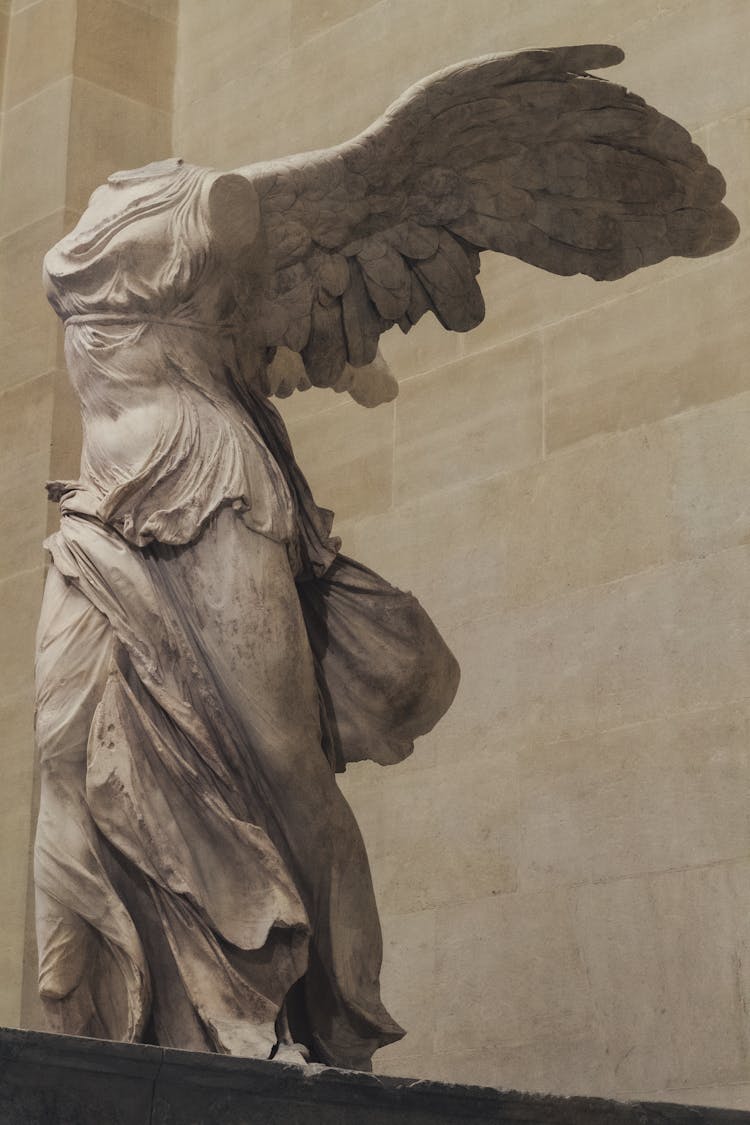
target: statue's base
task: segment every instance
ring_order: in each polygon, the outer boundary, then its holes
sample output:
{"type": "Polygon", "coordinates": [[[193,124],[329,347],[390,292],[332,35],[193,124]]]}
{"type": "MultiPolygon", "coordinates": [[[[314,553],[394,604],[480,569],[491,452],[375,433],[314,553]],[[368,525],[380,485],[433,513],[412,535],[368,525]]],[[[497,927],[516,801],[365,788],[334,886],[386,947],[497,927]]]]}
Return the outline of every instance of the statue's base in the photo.
{"type": "Polygon", "coordinates": [[[0,1030],[0,1124],[5,1125],[190,1125],[387,1125],[468,1125],[491,1122],[522,1125],[750,1125],[750,1112],[690,1107],[660,1103],[620,1103],[597,1098],[544,1096],[484,1088],[367,1075],[332,1069],[310,1070],[262,1061],[13,1030],[0,1030]]]}

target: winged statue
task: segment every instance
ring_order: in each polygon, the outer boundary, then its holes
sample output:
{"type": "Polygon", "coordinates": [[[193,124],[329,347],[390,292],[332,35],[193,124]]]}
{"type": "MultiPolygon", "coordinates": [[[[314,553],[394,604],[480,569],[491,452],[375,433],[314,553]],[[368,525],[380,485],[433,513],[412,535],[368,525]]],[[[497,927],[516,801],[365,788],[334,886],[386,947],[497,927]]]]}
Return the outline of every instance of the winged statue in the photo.
{"type": "Polygon", "coordinates": [[[380,1000],[381,935],[364,844],[334,775],[352,761],[399,762],[447,710],[458,687],[458,665],[418,601],[341,553],[329,512],[315,504],[272,399],[313,385],[347,391],[364,406],[392,399],[398,387],[377,349],[381,335],[395,326],[406,332],[430,311],[447,330],[468,332],[486,315],[478,278],[481,251],[506,253],[553,273],[614,280],[672,255],[701,257],[731,245],[739,226],[722,202],[726,184],[683,128],[622,87],[588,73],[622,61],[617,46],[592,45],[491,55],[446,69],[411,88],[362,134],[337,147],[222,173],[173,159],[112,175],[94,194],[76,227],[45,255],[44,278],[49,300],[65,324],[65,354],[84,424],[80,476],[47,486],[61,510],[60,529],[45,542],[51,557],[37,642],[37,740],[42,782],[35,865],[40,993],[51,1029],[72,1034],[368,1070],[374,1051],[404,1035],[380,1000]]]}

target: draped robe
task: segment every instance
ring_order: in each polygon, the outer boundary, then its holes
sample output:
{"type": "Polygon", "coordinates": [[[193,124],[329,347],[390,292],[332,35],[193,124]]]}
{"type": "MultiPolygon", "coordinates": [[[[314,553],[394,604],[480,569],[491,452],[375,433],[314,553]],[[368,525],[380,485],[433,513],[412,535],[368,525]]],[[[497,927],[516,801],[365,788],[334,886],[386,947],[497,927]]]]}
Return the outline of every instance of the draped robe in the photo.
{"type": "Polygon", "coordinates": [[[47,254],[44,272],[49,299],[65,323],[65,354],[83,418],[81,476],[48,486],[61,507],[61,528],[46,542],[51,558],[37,647],[37,738],[42,784],[35,864],[41,995],[52,1029],[70,1033],[268,1057],[283,1034],[307,1044],[313,1058],[335,1065],[368,1068],[374,1050],[404,1034],[379,1000],[381,937],[364,845],[333,775],[351,761],[399,762],[447,709],[457,687],[458,667],[417,600],[340,554],[329,511],[318,508],[296,463],[281,419],[263,394],[242,305],[243,280],[214,237],[207,196],[219,173],[171,161],[111,177],[95,194],[77,227],[47,254]]]}

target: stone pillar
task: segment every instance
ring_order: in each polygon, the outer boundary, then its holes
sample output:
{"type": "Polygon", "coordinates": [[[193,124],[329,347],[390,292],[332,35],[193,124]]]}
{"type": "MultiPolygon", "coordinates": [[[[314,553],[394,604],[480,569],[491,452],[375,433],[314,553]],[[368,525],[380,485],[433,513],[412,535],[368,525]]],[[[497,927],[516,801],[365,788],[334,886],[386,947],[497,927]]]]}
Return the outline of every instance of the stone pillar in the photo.
{"type": "Polygon", "coordinates": [[[47,505],[43,485],[46,479],[76,476],[80,443],[77,411],[65,372],[60,328],[44,297],[40,277],[43,253],[76,221],[94,187],[116,168],[135,166],[170,154],[172,77],[176,34],[176,0],[0,0],[0,65],[2,76],[2,131],[0,135],[0,465],[4,483],[0,499],[0,613],[3,641],[0,651],[0,734],[2,781],[0,785],[0,894],[3,922],[0,938],[0,1023],[38,1025],[30,856],[34,820],[33,689],[33,647],[44,577],[43,537],[57,525],[57,511],[47,505]]]}
{"type": "Polygon", "coordinates": [[[42,542],[49,517],[42,483],[49,476],[60,340],[55,318],[48,309],[40,283],[40,262],[45,249],[61,236],[69,219],[66,215],[67,158],[75,44],[76,10],[75,0],[42,0],[31,5],[8,3],[2,17],[6,37],[0,149],[0,459],[4,479],[0,502],[0,614],[3,624],[3,643],[0,652],[0,737],[2,741],[2,784],[0,788],[0,886],[4,921],[0,943],[0,1016],[6,1023],[20,1023],[34,768],[32,731],[33,715],[33,641],[44,577],[42,542]]]}

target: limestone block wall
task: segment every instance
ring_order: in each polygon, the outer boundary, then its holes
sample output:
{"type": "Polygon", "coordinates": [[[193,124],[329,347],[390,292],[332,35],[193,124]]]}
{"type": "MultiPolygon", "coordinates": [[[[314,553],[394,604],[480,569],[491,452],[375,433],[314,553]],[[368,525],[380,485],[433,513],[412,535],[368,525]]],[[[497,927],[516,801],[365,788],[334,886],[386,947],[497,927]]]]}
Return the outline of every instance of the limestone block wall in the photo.
{"type": "Polygon", "coordinates": [[[54,319],[48,316],[39,282],[39,259],[44,247],[62,235],[65,219],[67,138],[70,112],[75,31],[75,4],[46,2],[27,7],[5,3],[1,16],[2,95],[0,125],[0,462],[4,485],[0,494],[0,614],[3,642],[0,648],[0,728],[3,748],[0,793],[0,891],[4,915],[0,939],[0,1008],[7,1023],[19,1021],[24,960],[29,843],[33,795],[32,682],[33,639],[43,580],[43,558],[40,546],[47,523],[47,505],[42,485],[49,472],[59,342],[54,319]],[[42,51],[29,51],[45,14],[54,28],[54,45],[45,41],[42,51]]]}
{"type": "Polygon", "coordinates": [[[748,181],[750,4],[742,0],[268,0],[181,0],[175,87],[174,150],[187,159],[224,168],[342,141],[369,123],[405,86],[445,64],[495,50],[588,41],[616,41],[629,55],[615,76],[685,123],[724,171],[746,233],[734,248],[714,260],[670,262],[614,284],[556,278],[509,259],[484,260],[481,278],[490,312],[485,323],[467,336],[451,335],[426,320],[407,337],[389,334],[384,349],[402,383],[397,402],[369,412],[326,391],[298,395],[284,406],[297,452],[321,502],[336,508],[346,550],[421,597],[463,665],[463,685],[450,715],[403,766],[352,768],[343,780],[370,850],[385,935],[384,995],[409,1037],[377,1056],[381,1071],[549,1090],[660,1097],[750,1107],[748,1040],[750,851],[748,732],[750,728],[750,434],[748,181]]]}
{"type": "Polygon", "coordinates": [[[115,168],[139,165],[170,150],[173,65],[176,36],[176,2],[163,0],[0,0],[0,447],[0,769],[0,1024],[40,1026],[35,993],[36,959],[28,862],[34,821],[33,694],[33,647],[44,577],[43,538],[57,523],[57,511],[45,501],[44,481],[77,475],[80,441],[78,418],[64,367],[60,331],[40,286],[43,253],[75,223],[93,188],[115,168]]]}

